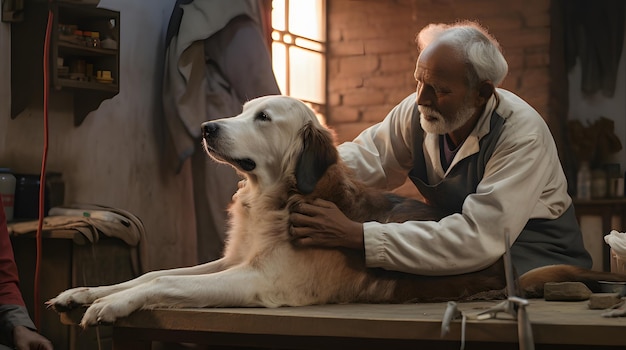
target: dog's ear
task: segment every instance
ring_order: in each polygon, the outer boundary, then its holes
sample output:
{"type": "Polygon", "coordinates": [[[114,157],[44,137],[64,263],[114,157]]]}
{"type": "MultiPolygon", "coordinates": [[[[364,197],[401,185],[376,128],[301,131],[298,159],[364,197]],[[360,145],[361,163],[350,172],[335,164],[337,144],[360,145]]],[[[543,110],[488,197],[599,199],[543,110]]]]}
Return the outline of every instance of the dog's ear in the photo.
{"type": "Polygon", "coordinates": [[[298,160],[295,172],[296,182],[297,189],[303,194],[308,194],[313,192],[317,183],[329,166],[336,163],[338,158],[338,153],[334,145],[330,131],[314,126],[310,121],[299,131],[303,140],[303,149],[298,160]]]}

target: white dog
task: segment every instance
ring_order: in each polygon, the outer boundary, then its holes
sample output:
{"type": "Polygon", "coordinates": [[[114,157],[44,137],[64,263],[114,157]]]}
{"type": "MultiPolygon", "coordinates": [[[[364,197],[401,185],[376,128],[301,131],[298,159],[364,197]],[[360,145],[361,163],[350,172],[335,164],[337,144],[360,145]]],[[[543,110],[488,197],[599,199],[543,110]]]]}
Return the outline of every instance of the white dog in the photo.
{"type": "MultiPolygon", "coordinates": [[[[408,220],[436,220],[442,215],[420,202],[373,190],[356,181],[339,158],[330,131],[321,125],[310,108],[297,99],[281,96],[268,96],[249,101],[239,116],[203,123],[204,147],[215,160],[230,164],[242,174],[247,183],[237,193],[230,207],[231,220],[224,257],[216,261],[192,267],[150,272],[135,279],[116,285],[68,289],[47,303],[58,310],[90,304],[81,322],[82,326],[113,322],[139,309],[190,307],[271,307],[354,302],[379,303],[422,302],[471,299],[475,295],[501,296],[505,285],[503,264],[499,262],[484,270],[471,274],[442,277],[426,277],[365,267],[363,257],[358,253],[347,250],[300,248],[292,244],[289,232],[289,207],[299,202],[322,198],[333,202],[349,217],[356,221],[402,222],[408,220]]],[[[542,295],[543,283],[550,281],[626,280],[626,276],[598,273],[569,266],[560,265],[536,269],[523,275],[519,282],[529,297],[542,295]]]]}

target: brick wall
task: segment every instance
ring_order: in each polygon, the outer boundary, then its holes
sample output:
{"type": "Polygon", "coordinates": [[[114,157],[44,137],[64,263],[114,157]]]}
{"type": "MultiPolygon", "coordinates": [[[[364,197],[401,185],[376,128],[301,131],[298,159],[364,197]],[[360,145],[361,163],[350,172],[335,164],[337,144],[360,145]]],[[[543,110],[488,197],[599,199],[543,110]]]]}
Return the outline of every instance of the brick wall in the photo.
{"type": "Polygon", "coordinates": [[[327,0],[328,23],[328,124],[335,130],[340,141],[350,140],[363,129],[381,120],[394,105],[416,88],[413,75],[417,54],[414,38],[418,31],[430,22],[452,22],[458,19],[474,19],[480,21],[499,40],[509,64],[509,74],[502,86],[515,92],[529,102],[547,119],[549,87],[550,0],[327,0]]]}

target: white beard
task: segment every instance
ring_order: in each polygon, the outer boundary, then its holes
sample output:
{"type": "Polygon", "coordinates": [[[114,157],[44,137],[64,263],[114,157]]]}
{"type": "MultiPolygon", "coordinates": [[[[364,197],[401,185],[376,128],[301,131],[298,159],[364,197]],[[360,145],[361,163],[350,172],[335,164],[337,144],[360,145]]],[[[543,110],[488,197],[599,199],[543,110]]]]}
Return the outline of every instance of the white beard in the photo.
{"type": "Polygon", "coordinates": [[[474,114],[476,112],[476,108],[465,100],[463,105],[456,113],[451,120],[447,120],[438,112],[428,107],[418,105],[418,109],[422,116],[427,116],[435,120],[428,120],[424,117],[420,117],[420,122],[421,126],[426,132],[439,135],[447,134],[462,127],[474,114]]]}

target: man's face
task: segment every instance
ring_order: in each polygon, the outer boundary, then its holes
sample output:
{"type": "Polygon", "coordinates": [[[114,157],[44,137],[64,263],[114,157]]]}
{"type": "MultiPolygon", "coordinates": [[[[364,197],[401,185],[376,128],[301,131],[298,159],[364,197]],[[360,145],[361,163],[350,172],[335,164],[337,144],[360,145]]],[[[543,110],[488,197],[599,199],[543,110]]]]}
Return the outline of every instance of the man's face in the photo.
{"type": "Polygon", "coordinates": [[[443,43],[433,43],[424,50],[417,61],[415,76],[417,83],[417,100],[418,108],[421,114],[420,122],[422,127],[427,133],[444,134],[450,133],[466,125],[471,118],[477,114],[477,107],[476,102],[477,92],[469,88],[467,78],[467,67],[465,63],[455,50],[443,43]]]}

